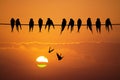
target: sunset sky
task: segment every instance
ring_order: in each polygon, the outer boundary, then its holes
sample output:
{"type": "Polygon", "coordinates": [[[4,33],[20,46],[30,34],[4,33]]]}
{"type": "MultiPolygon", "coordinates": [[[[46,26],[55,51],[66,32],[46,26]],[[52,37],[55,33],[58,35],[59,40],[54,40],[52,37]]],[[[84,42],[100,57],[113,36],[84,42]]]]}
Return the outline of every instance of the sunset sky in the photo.
{"type": "Polygon", "coordinates": [[[119,5],[120,1],[118,0],[0,0],[0,7],[1,13],[0,18],[0,22],[9,22],[10,18],[12,17],[16,18],[20,18],[23,23],[28,23],[29,19],[29,18],[33,18],[37,24],[37,21],[39,17],[43,18],[45,21],[48,17],[52,18],[55,23],[61,23],[62,18],[65,18],[69,20],[69,18],[78,19],[80,17],[83,21],[83,23],[85,23],[87,18],[90,17],[91,17],[94,22],[98,16],[100,18],[103,23],[107,17],[111,18],[111,20],[115,23],[120,23],[119,18],[120,18],[119,13],[120,15],[119,5]]]}
{"type": "MultiPolygon", "coordinates": [[[[63,33],[61,35],[60,32],[61,26],[55,26],[55,30],[51,27],[50,33],[42,27],[42,32],[39,32],[38,26],[35,26],[33,33],[28,31],[28,25],[22,25],[22,29],[18,33],[15,27],[12,33],[10,25],[0,25],[0,80],[119,80],[120,78],[119,73],[120,75],[120,35],[120,25],[113,25],[113,30],[106,31],[104,24],[103,26],[102,24],[101,33],[97,33],[94,25],[93,28],[93,33],[89,32],[91,31],[86,28],[86,26],[82,26],[80,32],[77,32],[77,28],[75,25],[73,32],[70,32],[66,27],[63,33]],[[48,58],[48,62],[47,67],[42,69],[37,67],[36,58],[39,56],[44,56],[48,58]],[[61,61],[57,61],[56,53],[60,53],[65,57],[61,61]],[[48,53],[49,47],[56,49],[52,53],[48,53]]],[[[39,18],[43,18],[43,23],[46,23],[47,18],[51,18],[55,24],[61,24],[62,19],[66,17],[68,23],[70,18],[74,18],[76,24],[78,18],[82,19],[83,24],[86,24],[87,17],[90,17],[95,24],[96,18],[100,18],[102,23],[105,23],[106,18],[110,18],[113,24],[120,23],[120,0],[0,0],[0,23],[10,23],[10,18],[20,18],[21,23],[29,23],[30,18],[33,18],[34,22],[37,24],[39,18]]]]}

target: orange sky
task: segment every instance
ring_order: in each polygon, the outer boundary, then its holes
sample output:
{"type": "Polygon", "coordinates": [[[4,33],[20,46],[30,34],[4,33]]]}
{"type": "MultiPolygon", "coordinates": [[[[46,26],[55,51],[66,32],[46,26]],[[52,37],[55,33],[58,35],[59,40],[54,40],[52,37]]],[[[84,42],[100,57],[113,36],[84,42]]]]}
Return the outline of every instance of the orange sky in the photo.
{"type": "MultiPolygon", "coordinates": [[[[119,76],[120,58],[120,48],[119,50],[120,44],[120,26],[113,26],[113,30],[109,32],[106,31],[105,26],[102,25],[101,34],[97,33],[94,25],[93,28],[93,35],[88,29],[87,31],[86,26],[82,26],[79,34],[75,25],[73,32],[71,32],[65,28],[65,31],[60,35],[60,26],[55,26],[55,30],[51,28],[50,32],[48,32],[43,27],[42,32],[38,32],[38,26],[35,26],[33,33],[28,31],[28,26],[22,26],[22,30],[19,32],[17,32],[15,27],[14,32],[11,32],[11,29],[9,25],[0,25],[0,80],[99,80],[118,80],[119,76]],[[43,69],[38,68],[35,61],[38,56],[45,55],[49,60],[48,66],[43,69]],[[56,57],[56,52],[61,53],[64,57],[62,61],[58,61],[56,57]],[[48,49],[50,46],[56,49],[52,54],[48,54],[48,49]]],[[[76,24],[78,17],[82,19],[83,23],[86,23],[86,18],[91,17],[94,24],[98,16],[100,18],[102,23],[104,23],[105,19],[109,17],[113,23],[120,23],[119,18],[120,20],[120,0],[0,0],[0,23],[9,23],[12,16],[16,19],[16,18],[20,18],[21,23],[28,23],[31,16],[37,24],[39,17],[43,18],[44,24],[49,16],[55,23],[61,23],[62,18],[66,18],[68,23],[70,18],[74,18],[76,24]]]]}
{"type": "Polygon", "coordinates": [[[47,52],[49,47],[49,45],[48,44],[30,43],[7,43],[1,44],[0,42],[0,60],[0,80],[25,80],[49,80],[72,80],[76,79],[77,80],[94,80],[98,79],[107,80],[105,79],[114,80],[119,80],[119,76],[120,58],[120,53],[119,55],[120,49],[119,51],[120,44],[114,43],[89,43],[69,44],[51,44],[52,47],[54,47],[55,51],[50,54],[47,52]],[[37,67],[35,60],[39,55],[43,55],[46,56],[49,60],[47,67],[42,69],[37,67]],[[62,53],[62,54],[64,57],[62,61],[58,61],[56,56],[56,52],[62,53]]]}
{"type": "Polygon", "coordinates": [[[0,3],[0,7],[1,13],[0,18],[0,22],[9,22],[10,18],[12,17],[16,18],[20,18],[23,23],[28,23],[29,19],[30,18],[32,17],[35,21],[36,24],[39,17],[42,17],[46,22],[46,18],[50,17],[51,18],[52,18],[55,23],[61,23],[62,18],[64,18],[64,17],[69,20],[71,17],[76,20],[80,17],[83,21],[83,23],[85,23],[87,18],[90,17],[92,18],[93,22],[95,21],[97,17],[100,17],[102,22],[104,22],[107,17],[111,18],[112,22],[116,23],[120,23],[119,21],[120,17],[119,15],[120,13],[119,9],[120,7],[119,5],[120,1],[118,0],[1,0],[0,3]]]}

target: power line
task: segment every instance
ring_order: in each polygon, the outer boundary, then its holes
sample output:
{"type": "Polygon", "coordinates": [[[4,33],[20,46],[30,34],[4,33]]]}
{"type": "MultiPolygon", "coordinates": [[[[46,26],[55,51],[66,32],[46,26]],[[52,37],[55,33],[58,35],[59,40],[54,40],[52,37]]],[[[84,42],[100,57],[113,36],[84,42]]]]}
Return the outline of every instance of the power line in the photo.
{"type": "MultiPolygon", "coordinates": [[[[0,23],[0,25],[12,25],[9,23],[0,23]]],[[[26,26],[30,25],[25,23],[23,24],[20,25],[26,26]]],[[[61,26],[61,24],[54,24],[54,26],[61,26]]],[[[83,24],[80,26],[87,26],[87,24],[83,24]]],[[[40,24],[34,24],[34,26],[38,26],[40,24]]],[[[120,24],[111,24],[114,25],[120,25],[120,24]]],[[[94,26],[97,24],[92,24],[94,26]]],[[[77,24],[73,25],[76,26],[77,26],[77,24]]],[[[102,24],[100,25],[104,25],[106,24],[102,24]]],[[[45,26],[45,24],[42,25],[45,26]]],[[[68,26],[68,25],[69,24],[65,25],[68,26]]]]}

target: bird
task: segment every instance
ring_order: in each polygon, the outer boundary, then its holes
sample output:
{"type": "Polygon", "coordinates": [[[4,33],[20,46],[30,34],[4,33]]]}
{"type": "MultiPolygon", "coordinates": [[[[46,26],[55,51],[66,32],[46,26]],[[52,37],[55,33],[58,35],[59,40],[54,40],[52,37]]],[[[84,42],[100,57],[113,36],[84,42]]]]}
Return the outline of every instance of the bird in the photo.
{"type": "Polygon", "coordinates": [[[67,22],[65,18],[62,20],[61,31],[61,35],[64,30],[67,22]]]}
{"type": "Polygon", "coordinates": [[[87,29],[91,29],[89,30],[93,33],[92,29],[92,25],[91,18],[88,18],[87,21],[87,29]]]}
{"type": "Polygon", "coordinates": [[[71,18],[68,25],[68,30],[70,25],[71,27],[71,33],[73,30],[74,24],[74,20],[71,18]]]}
{"type": "Polygon", "coordinates": [[[53,22],[49,17],[45,25],[45,29],[46,29],[48,25],[48,33],[50,29],[50,26],[53,26],[54,30],[55,28],[53,22]]]}
{"type": "Polygon", "coordinates": [[[62,54],[56,53],[58,60],[62,60],[63,58],[64,57],[60,55],[62,54]]]}
{"type": "Polygon", "coordinates": [[[50,48],[52,47],[49,47],[49,49],[48,53],[50,53],[54,51],[55,50],[50,48]]]}

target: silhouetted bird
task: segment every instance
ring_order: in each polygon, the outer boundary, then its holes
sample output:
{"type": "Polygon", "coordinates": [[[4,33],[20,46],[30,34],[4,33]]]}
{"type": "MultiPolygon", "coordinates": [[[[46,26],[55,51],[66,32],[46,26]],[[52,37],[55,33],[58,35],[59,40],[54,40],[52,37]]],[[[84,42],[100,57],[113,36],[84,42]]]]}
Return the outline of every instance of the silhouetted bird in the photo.
{"type": "Polygon", "coordinates": [[[100,33],[101,33],[101,22],[99,18],[97,18],[96,23],[96,31],[100,33]]]}
{"type": "Polygon", "coordinates": [[[10,21],[11,25],[11,32],[13,32],[14,27],[15,23],[15,19],[13,18],[12,17],[10,21]]]}
{"type": "Polygon", "coordinates": [[[40,17],[38,21],[39,27],[39,31],[40,33],[42,28],[43,22],[43,21],[40,17]]]}
{"type": "Polygon", "coordinates": [[[56,53],[58,60],[62,60],[63,59],[63,55],[62,57],[61,54],[56,53]]]}
{"type": "Polygon", "coordinates": [[[21,30],[22,30],[21,24],[19,18],[17,18],[16,21],[16,28],[19,33],[19,25],[21,30]]]}
{"type": "Polygon", "coordinates": [[[48,33],[50,29],[50,26],[53,26],[54,30],[55,28],[53,22],[49,17],[45,25],[45,29],[46,29],[48,25],[48,33]]]}
{"type": "Polygon", "coordinates": [[[109,32],[109,26],[110,26],[112,30],[112,25],[110,19],[111,18],[107,18],[105,22],[105,26],[107,31],[109,32]]]}
{"type": "Polygon", "coordinates": [[[88,18],[87,21],[87,30],[89,28],[91,32],[93,32],[92,29],[92,25],[91,18],[88,18]]]}
{"type": "Polygon", "coordinates": [[[50,53],[54,51],[55,50],[50,48],[52,47],[49,47],[49,51],[48,52],[50,53]]]}
{"type": "Polygon", "coordinates": [[[74,24],[74,20],[71,18],[68,25],[68,30],[70,25],[71,27],[71,33],[73,30],[74,24]]]}
{"type": "Polygon", "coordinates": [[[34,22],[32,18],[31,18],[29,22],[29,32],[32,31],[33,31],[34,26],[34,22]]]}
{"type": "Polygon", "coordinates": [[[64,30],[67,22],[65,18],[62,20],[61,30],[61,34],[64,30]]]}
{"type": "Polygon", "coordinates": [[[82,22],[80,18],[77,20],[78,31],[78,33],[81,27],[82,23],[82,22]]]}

